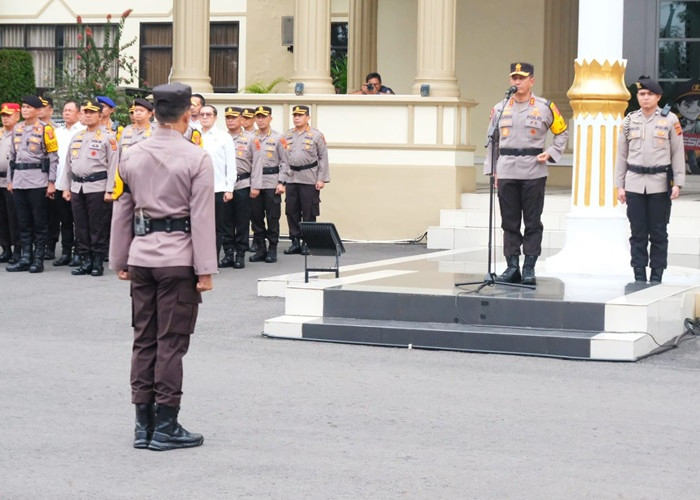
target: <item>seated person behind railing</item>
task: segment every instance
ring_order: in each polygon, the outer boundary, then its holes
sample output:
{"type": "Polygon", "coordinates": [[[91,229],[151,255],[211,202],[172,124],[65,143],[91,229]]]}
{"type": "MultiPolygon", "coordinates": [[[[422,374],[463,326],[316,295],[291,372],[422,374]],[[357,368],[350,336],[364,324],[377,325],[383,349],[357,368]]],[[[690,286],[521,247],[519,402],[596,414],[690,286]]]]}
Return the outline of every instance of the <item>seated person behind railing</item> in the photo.
{"type": "Polygon", "coordinates": [[[360,89],[350,93],[353,94],[363,94],[367,95],[386,94],[394,94],[394,91],[390,88],[382,85],[381,77],[379,73],[373,72],[367,75],[364,83],[362,85],[360,89]]]}

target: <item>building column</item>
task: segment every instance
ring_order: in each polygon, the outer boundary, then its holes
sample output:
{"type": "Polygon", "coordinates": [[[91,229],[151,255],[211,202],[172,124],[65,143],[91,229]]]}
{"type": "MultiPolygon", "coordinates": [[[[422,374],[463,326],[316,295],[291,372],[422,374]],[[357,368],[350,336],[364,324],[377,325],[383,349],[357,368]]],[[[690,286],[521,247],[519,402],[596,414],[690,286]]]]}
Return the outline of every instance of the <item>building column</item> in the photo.
{"type": "Polygon", "coordinates": [[[453,97],[459,97],[460,93],[455,72],[456,0],[418,0],[417,17],[418,21],[417,34],[417,72],[412,90],[412,94],[420,94],[421,85],[430,84],[430,96],[453,97]]]}
{"type": "Polygon", "coordinates": [[[546,261],[546,271],[574,274],[630,275],[629,228],[624,209],[617,201],[614,174],[618,133],[630,95],[624,83],[626,61],[622,57],[624,0],[588,0],[579,2],[578,53],[574,66],[574,81],[568,93],[574,116],[573,136],[574,140],[571,210],[567,217],[566,241],[562,251],[546,261]]]}
{"type": "Polygon", "coordinates": [[[213,93],[209,71],[210,9],[210,0],[173,0],[173,69],[171,80],[191,85],[193,92],[204,93],[213,93]]]}
{"type": "Polygon", "coordinates": [[[542,75],[543,90],[542,95],[556,103],[560,111],[567,121],[572,118],[573,112],[567,96],[567,92],[574,78],[574,69],[571,61],[576,58],[577,50],[579,0],[545,0],[544,61],[542,75]]]}
{"type": "Polygon", "coordinates": [[[297,82],[304,82],[304,94],[335,94],[335,89],[330,74],[330,0],[296,0],[295,5],[294,28],[294,74],[291,79],[291,85],[292,91],[297,82]]]}
{"type": "Polygon", "coordinates": [[[348,91],[359,89],[368,73],[377,71],[377,22],[378,0],[349,0],[349,18],[348,29],[349,33],[348,48],[348,66],[347,85],[348,91]]]}

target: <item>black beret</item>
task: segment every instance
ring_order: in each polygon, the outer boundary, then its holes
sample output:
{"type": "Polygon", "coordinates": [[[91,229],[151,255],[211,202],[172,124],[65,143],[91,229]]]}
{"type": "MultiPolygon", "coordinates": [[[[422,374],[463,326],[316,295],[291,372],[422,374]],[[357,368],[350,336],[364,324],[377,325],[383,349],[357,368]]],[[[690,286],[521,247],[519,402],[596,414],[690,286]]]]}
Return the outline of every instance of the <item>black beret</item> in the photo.
{"type": "Polygon", "coordinates": [[[156,108],[161,106],[183,108],[190,106],[192,93],[190,86],[178,82],[156,86],[153,90],[153,94],[154,104],[156,108]]]}
{"type": "Polygon", "coordinates": [[[258,106],[255,110],[255,116],[259,115],[268,116],[272,114],[272,108],[268,106],[258,106]]]}
{"type": "Polygon", "coordinates": [[[700,80],[691,80],[684,82],[680,83],[676,91],[676,95],[674,99],[675,103],[681,101],[685,99],[700,99],[700,80]]]}
{"type": "Polygon", "coordinates": [[[645,89],[651,92],[660,96],[663,95],[663,90],[659,83],[653,80],[647,76],[640,76],[636,84],[638,90],[645,89]]]}
{"type": "Polygon", "coordinates": [[[41,100],[38,96],[30,95],[26,95],[22,97],[22,103],[38,109],[38,108],[42,108],[44,105],[41,100]]]}
{"type": "Polygon", "coordinates": [[[153,109],[153,105],[151,102],[144,98],[135,98],[134,101],[133,106],[140,106],[147,109],[147,110],[152,111],[153,109]]]}
{"type": "Polygon", "coordinates": [[[230,106],[225,108],[225,116],[228,117],[237,117],[241,115],[242,111],[242,108],[230,106]]]}
{"type": "Polygon", "coordinates": [[[510,76],[518,75],[526,77],[534,75],[534,67],[532,64],[523,62],[514,62],[516,63],[511,63],[510,68],[510,76]]]}
{"type": "Polygon", "coordinates": [[[308,115],[310,114],[310,110],[309,106],[301,105],[295,105],[292,111],[293,116],[294,115],[308,115]]]}

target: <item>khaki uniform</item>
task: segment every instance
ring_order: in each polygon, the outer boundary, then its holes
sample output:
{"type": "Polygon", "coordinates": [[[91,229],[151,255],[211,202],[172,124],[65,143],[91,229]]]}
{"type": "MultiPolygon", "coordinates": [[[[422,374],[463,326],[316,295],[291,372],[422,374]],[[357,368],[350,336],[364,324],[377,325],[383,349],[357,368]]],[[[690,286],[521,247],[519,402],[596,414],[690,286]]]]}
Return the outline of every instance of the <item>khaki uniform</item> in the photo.
{"type": "Polygon", "coordinates": [[[130,125],[124,128],[121,134],[121,137],[119,141],[119,154],[121,155],[124,150],[150,137],[157,126],[154,122],[150,122],[143,128],[138,128],[134,125],[130,125]]]}
{"type": "Polygon", "coordinates": [[[14,200],[12,193],[7,190],[8,179],[10,174],[9,154],[12,141],[12,132],[0,127],[0,245],[4,249],[9,249],[10,245],[19,245],[19,238],[14,200]]]}

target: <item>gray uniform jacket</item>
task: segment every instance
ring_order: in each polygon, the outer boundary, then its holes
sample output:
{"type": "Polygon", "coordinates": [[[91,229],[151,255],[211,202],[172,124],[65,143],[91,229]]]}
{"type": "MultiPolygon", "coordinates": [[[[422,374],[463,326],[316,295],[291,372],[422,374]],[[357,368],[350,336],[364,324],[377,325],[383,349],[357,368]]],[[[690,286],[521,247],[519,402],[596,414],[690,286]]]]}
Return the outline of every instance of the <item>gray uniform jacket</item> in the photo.
{"type": "Polygon", "coordinates": [[[315,185],[318,180],[326,183],[330,182],[330,178],[328,156],[326,142],[322,133],[317,129],[307,126],[306,130],[301,133],[297,133],[295,129],[291,128],[287,133],[286,137],[288,154],[290,169],[289,174],[289,183],[308,184],[315,185]],[[299,171],[292,170],[291,166],[304,166],[315,162],[319,164],[315,167],[299,171]]]}
{"type": "Polygon", "coordinates": [[[254,139],[256,134],[242,130],[241,134],[231,134],[235,144],[236,154],[237,175],[250,173],[250,177],[236,181],[234,189],[243,189],[248,187],[259,190],[262,189],[262,170],[259,163],[257,168],[253,169],[253,159],[255,147],[254,139]]]}
{"type": "Polygon", "coordinates": [[[548,173],[546,162],[538,162],[535,155],[522,156],[500,155],[499,149],[505,148],[512,149],[540,148],[551,156],[550,161],[556,163],[560,158],[568,142],[568,133],[565,122],[555,105],[543,98],[532,95],[529,101],[518,103],[513,97],[507,101],[500,121],[497,125],[496,120],[504,102],[499,103],[492,109],[490,127],[498,127],[494,142],[489,144],[487,149],[484,170],[485,175],[491,173],[492,148],[495,147],[497,162],[495,172],[499,178],[524,180],[546,177],[548,173]],[[554,138],[549,147],[545,148],[548,129],[552,131],[554,138]]]}
{"type": "Polygon", "coordinates": [[[257,131],[254,139],[255,148],[253,162],[253,168],[259,168],[261,169],[279,166],[279,174],[263,174],[262,189],[275,189],[278,183],[287,183],[289,179],[289,165],[286,146],[286,139],[277,131],[269,129],[267,134],[264,135],[257,131]]]}
{"type": "Polygon", "coordinates": [[[49,182],[55,182],[58,162],[58,157],[57,153],[58,147],[57,141],[53,127],[38,121],[32,126],[27,126],[25,122],[18,123],[13,130],[13,140],[10,146],[9,160],[19,163],[41,163],[42,159],[49,157],[49,170],[46,174],[40,169],[16,170],[11,180],[14,189],[31,189],[47,187],[49,182]]]}
{"type": "Polygon", "coordinates": [[[10,149],[12,141],[12,132],[8,131],[4,128],[0,128],[0,188],[7,188],[8,180],[10,174],[9,159],[10,149]]]}
{"type": "Polygon", "coordinates": [[[110,267],[115,271],[127,269],[128,265],[152,268],[176,266],[193,266],[196,275],[216,274],[218,269],[216,246],[214,204],[214,173],[211,157],[206,151],[190,143],[177,131],[159,127],[149,139],[129,148],[124,153],[119,162],[120,175],[130,190],[130,195],[121,197],[113,203],[110,252],[110,267]],[[133,232],[134,215],[142,211],[145,216],[155,219],[191,217],[191,231],[155,232],[136,237],[133,232]]]}
{"type": "Polygon", "coordinates": [[[685,181],[685,162],[682,129],[677,117],[673,112],[664,117],[660,115],[661,110],[658,107],[652,116],[646,118],[640,109],[627,115],[623,121],[618,137],[618,148],[615,169],[615,186],[630,192],[651,194],[666,192],[668,188],[667,173],[646,174],[633,172],[628,169],[629,165],[644,167],[658,167],[671,164],[674,177],[674,185],[681,187],[685,181]]]}
{"type": "Polygon", "coordinates": [[[62,175],[61,185],[69,186],[72,193],[85,192],[83,193],[111,192],[114,185],[114,178],[119,156],[118,154],[116,138],[111,132],[103,128],[99,128],[93,132],[83,130],[74,135],[69,146],[62,175]],[[76,181],[73,177],[85,177],[105,171],[108,178],[87,182],[76,181]]]}
{"type": "Polygon", "coordinates": [[[134,125],[129,125],[123,129],[119,142],[119,154],[121,155],[124,150],[150,137],[157,126],[155,122],[150,122],[143,128],[138,128],[134,125]]]}

